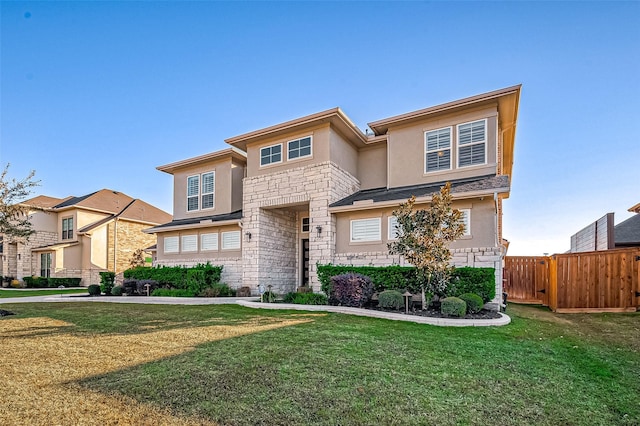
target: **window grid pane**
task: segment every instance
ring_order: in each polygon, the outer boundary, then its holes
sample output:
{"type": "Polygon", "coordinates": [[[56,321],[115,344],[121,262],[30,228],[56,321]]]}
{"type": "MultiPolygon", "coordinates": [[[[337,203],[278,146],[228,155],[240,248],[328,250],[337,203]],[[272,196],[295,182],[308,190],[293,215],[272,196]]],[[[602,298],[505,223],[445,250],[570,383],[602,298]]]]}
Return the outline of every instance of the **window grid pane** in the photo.
{"type": "Polygon", "coordinates": [[[486,158],[485,152],[486,144],[486,124],[485,120],[480,120],[475,122],[463,124],[458,126],[458,167],[463,167],[480,164],[486,164],[486,158]]]}
{"type": "Polygon", "coordinates": [[[182,252],[196,252],[197,250],[197,236],[195,235],[185,235],[183,236],[182,237],[182,252]]]}
{"type": "Polygon", "coordinates": [[[228,232],[222,232],[222,250],[229,249],[240,249],[240,231],[230,231],[228,232]]]}
{"type": "Polygon", "coordinates": [[[177,253],[179,250],[178,243],[179,241],[177,236],[173,237],[165,237],[164,240],[164,252],[167,253],[177,253]]]}
{"type": "Polygon", "coordinates": [[[198,210],[199,207],[198,202],[198,196],[193,196],[195,197],[188,197],[188,201],[187,210],[190,211],[198,210]]]}
{"type": "Polygon", "coordinates": [[[358,241],[378,241],[381,239],[380,220],[379,218],[371,218],[373,219],[351,220],[351,241],[357,242],[358,241]]]}
{"type": "Polygon", "coordinates": [[[451,128],[445,128],[427,132],[425,134],[425,149],[426,153],[425,162],[425,171],[429,172],[441,170],[447,170],[451,168],[451,128]]]}
{"type": "Polygon", "coordinates": [[[262,166],[274,163],[280,162],[282,158],[282,148],[280,144],[272,146],[263,148],[260,150],[261,156],[260,165],[262,166]]]}
{"type": "Polygon", "coordinates": [[[218,234],[216,233],[211,233],[209,234],[202,234],[201,237],[201,248],[203,251],[206,250],[218,250],[218,234]]]}
{"type": "Polygon", "coordinates": [[[312,155],[311,154],[311,137],[306,137],[304,138],[288,142],[288,158],[293,159],[312,155]]]}

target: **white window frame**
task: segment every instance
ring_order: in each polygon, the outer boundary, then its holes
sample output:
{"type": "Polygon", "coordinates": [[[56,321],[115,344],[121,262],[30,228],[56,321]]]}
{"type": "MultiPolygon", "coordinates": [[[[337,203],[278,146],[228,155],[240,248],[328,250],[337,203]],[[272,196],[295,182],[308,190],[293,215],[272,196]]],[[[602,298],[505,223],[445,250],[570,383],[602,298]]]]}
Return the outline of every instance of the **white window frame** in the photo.
{"type": "Polygon", "coordinates": [[[471,209],[468,209],[463,208],[459,209],[456,210],[459,210],[463,215],[461,221],[465,226],[465,231],[463,235],[464,237],[471,236],[471,209]]]}
{"type": "Polygon", "coordinates": [[[226,231],[221,233],[221,246],[222,250],[237,250],[241,248],[241,235],[240,231],[226,231]],[[237,245],[234,245],[230,247],[228,246],[229,242],[226,238],[231,234],[237,234],[237,245]]]}
{"type": "Polygon", "coordinates": [[[424,174],[433,173],[451,170],[452,169],[453,155],[453,130],[451,125],[447,127],[440,128],[438,129],[428,130],[424,132],[424,174]],[[447,150],[449,151],[449,167],[445,169],[446,168],[441,168],[434,170],[428,170],[428,155],[431,153],[436,153],[447,150]],[[439,148],[429,150],[428,145],[428,134],[443,131],[448,129],[449,135],[449,144],[448,148],[439,148]]]}
{"type": "Polygon", "coordinates": [[[192,175],[187,177],[187,189],[186,187],[187,202],[186,206],[187,212],[192,212],[200,210],[200,175],[192,175]],[[191,188],[190,185],[190,181],[194,178],[197,183],[196,192],[194,195],[190,192],[191,188]],[[190,202],[189,204],[190,199],[195,199],[196,205],[195,209],[190,208],[190,202]]]}
{"type": "Polygon", "coordinates": [[[163,252],[166,253],[179,253],[179,237],[177,236],[165,236],[163,240],[163,252]],[[168,245],[168,241],[175,241],[175,250],[167,250],[168,245]]]}
{"type": "Polygon", "coordinates": [[[73,216],[69,216],[71,217],[62,218],[61,229],[62,230],[61,237],[62,240],[69,240],[73,239],[74,231],[74,220],[73,216]],[[67,229],[65,231],[65,224],[66,222],[66,227],[67,229]]]}
{"type": "Polygon", "coordinates": [[[191,234],[187,235],[182,235],[180,243],[181,243],[181,252],[186,253],[192,253],[198,251],[198,236],[195,234],[191,234]]]}
{"type": "MultiPolygon", "coordinates": [[[[260,167],[264,167],[282,163],[284,155],[283,150],[283,146],[282,142],[277,144],[269,145],[270,146],[261,147],[259,151],[260,153],[260,167]],[[265,164],[263,162],[263,150],[267,149],[271,149],[277,146],[281,147],[280,148],[280,160],[278,161],[271,161],[265,164]]],[[[268,158],[272,159],[271,158],[274,154],[270,153],[268,158]]]]}
{"type": "Polygon", "coordinates": [[[311,227],[310,218],[308,217],[302,217],[301,220],[301,231],[302,233],[306,233],[310,232],[311,227]],[[306,226],[307,229],[305,231],[305,220],[307,221],[306,226]]]}
{"type": "MultiPolygon", "coordinates": [[[[487,125],[488,121],[485,117],[485,119],[476,120],[464,123],[461,123],[456,126],[456,142],[457,168],[463,168],[479,166],[487,164],[488,138],[488,127],[487,125]],[[482,163],[471,164],[462,166],[460,164],[460,149],[482,144],[485,145],[484,146],[484,162],[482,163]],[[468,143],[464,144],[460,143],[460,126],[472,125],[483,121],[484,125],[484,139],[481,141],[472,141],[468,143]]],[[[473,139],[473,132],[472,137],[473,139]]]]}
{"type": "Polygon", "coordinates": [[[218,241],[218,233],[204,233],[200,235],[201,251],[218,251],[219,244],[218,241]],[[212,238],[208,241],[205,241],[205,237],[209,237],[212,238]]]}
{"type": "Polygon", "coordinates": [[[375,218],[353,219],[350,222],[350,242],[354,243],[367,242],[376,242],[381,241],[381,217],[373,217],[375,218]],[[354,239],[354,225],[360,223],[364,222],[371,222],[371,224],[376,223],[377,227],[377,234],[375,238],[367,239],[354,239]]]}
{"type": "Polygon", "coordinates": [[[398,226],[397,217],[392,215],[388,217],[388,240],[397,240],[398,238],[395,233],[396,228],[399,236],[401,232],[401,230],[398,226]]]}
{"type": "Polygon", "coordinates": [[[200,175],[200,204],[201,210],[209,210],[215,208],[215,171],[208,171],[210,172],[205,172],[200,175]],[[205,192],[204,179],[205,175],[211,175],[212,179],[211,187],[211,191],[205,192]],[[204,197],[207,195],[211,195],[211,207],[204,207],[204,197]]]}
{"type": "MultiPolygon", "coordinates": [[[[287,157],[288,161],[295,161],[301,159],[312,157],[313,153],[313,140],[312,135],[309,135],[293,140],[287,142],[287,157]],[[310,143],[309,147],[310,151],[309,154],[305,155],[300,155],[297,157],[291,158],[290,154],[291,152],[290,144],[295,142],[299,142],[305,139],[309,139],[309,143],[310,143]]],[[[300,147],[298,147],[297,150],[300,151],[300,147]]]]}

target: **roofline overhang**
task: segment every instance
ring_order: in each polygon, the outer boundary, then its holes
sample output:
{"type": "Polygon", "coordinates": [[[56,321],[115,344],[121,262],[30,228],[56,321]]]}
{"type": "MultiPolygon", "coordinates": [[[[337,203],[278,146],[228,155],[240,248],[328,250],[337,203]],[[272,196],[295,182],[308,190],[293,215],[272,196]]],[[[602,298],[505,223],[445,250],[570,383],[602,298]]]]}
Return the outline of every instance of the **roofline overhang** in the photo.
{"type": "Polygon", "coordinates": [[[365,146],[369,142],[367,137],[346,115],[339,107],[334,108],[288,121],[279,124],[254,131],[226,139],[225,142],[235,147],[247,151],[247,145],[268,137],[272,137],[299,130],[320,124],[329,123],[343,134],[350,142],[359,147],[365,146]]]}
{"type": "Polygon", "coordinates": [[[34,248],[31,249],[31,252],[50,251],[52,251],[58,249],[79,245],[81,243],[78,241],[72,241],[74,242],[63,243],[59,243],[49,246],[34,248]]]}
{"type": "Polygon", "coordinates": [[[170,226],[158,227],[154,227],[142,230],[144,233],[151,234],[155,234],[165,232],[182,230],[193,229],[197,229],[218,226],[237,225],[242,219],[230,219],[232,220],[216,221],[209,220],[202,221],[198,223],[170,226]]]}
{"type": "Polygon", "coordinates": [[[238,160],[246,163],[247,159],[247,156],[245,152],[234,147],[225,149],[179,161],[156,167],[157,170],[170,174],[173,174],[176,170],[187,167],[203,164],[212,161],[229,158],[238,160]]]}
{"type": "MultiPolygon", "coordinates": [[[[395,200],[376,202],[364,200],[351,205],[343,206],[329,207],[329,213],[335,213],[368,210],[392,207],[396,207],[407,200],[404,199],[399,199],[395,200]]],[[[510,190],[510,187],[503,187],[477,191],[466,192],[457,194],[452,192],[452,201],[490,196],[494,196],[495,194],[499,194],[503,196],[503,198],[507,198],[510,190]]],[[[433,198],[432,196],[424,196],[422,197],[416,197],[415,204],[423,204],[431,202],[433,198]]]]}
{"type": "Polygon", "coordinates": [[[634,213],[640,213],[640,203],[637,204],[629,208],[628,211],[634,213]]]}

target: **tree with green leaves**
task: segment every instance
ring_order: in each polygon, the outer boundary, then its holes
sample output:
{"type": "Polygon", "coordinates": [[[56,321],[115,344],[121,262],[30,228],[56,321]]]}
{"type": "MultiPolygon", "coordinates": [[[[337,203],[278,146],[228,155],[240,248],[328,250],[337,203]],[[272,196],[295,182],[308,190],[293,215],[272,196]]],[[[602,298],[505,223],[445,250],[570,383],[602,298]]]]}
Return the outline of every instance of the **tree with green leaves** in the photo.
{"type": "Polygon", "coordinates": [[[416,267],[419,283],[422,290],[422,306],[426,309],[426,298],[425,293],[432,295],[443,296],[448,284],[451,272],[449,264],[451,253],[448,245],[463,235],[465,230],[460,211],[452,208],[451,184],[447,182],[438,193],[434,194],[428,209],[419,209],[415,207],[416,199],[414,195],[393,212],[398,224],[398,240],[388,243],[389,253],[402,255],[409,263],[416,267]]]}
{"type": "Polygon", "coordinates": [[[31,193],[33,188],[39,185],[39,181],[34,180],[35,171],[31,171],[26,178],[19,180],[8,177],[9,164],[7,164],[2,172],[0,176],[0,234],[12,239],[17,238],[23,238],[28,239],[30,235],[35,232],[33,229],[29,219],[29,212],[33,208],[21,204],[31,193]]]}

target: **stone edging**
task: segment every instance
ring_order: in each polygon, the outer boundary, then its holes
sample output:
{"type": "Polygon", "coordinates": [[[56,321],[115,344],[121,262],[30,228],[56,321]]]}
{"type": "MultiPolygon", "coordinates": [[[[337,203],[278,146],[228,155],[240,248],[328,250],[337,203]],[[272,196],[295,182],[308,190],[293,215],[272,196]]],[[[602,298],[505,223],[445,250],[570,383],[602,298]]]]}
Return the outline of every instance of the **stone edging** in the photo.
{"type": "Polygon", "coordinates": [[[296,310],[322,312],[329,312],[386,319],[403,321],[440,326],[478,327],[479,326],[502,326],[510,323],[511,319],[507,314],[500,313],[501,317],[496,319],[461,319],[441,318],[425,317],[385,312],[355,308],[338,306],[286,304],[280,303],[272,304],[239,300],[235,303],[245,307],[261,309],[296,310]]]}

